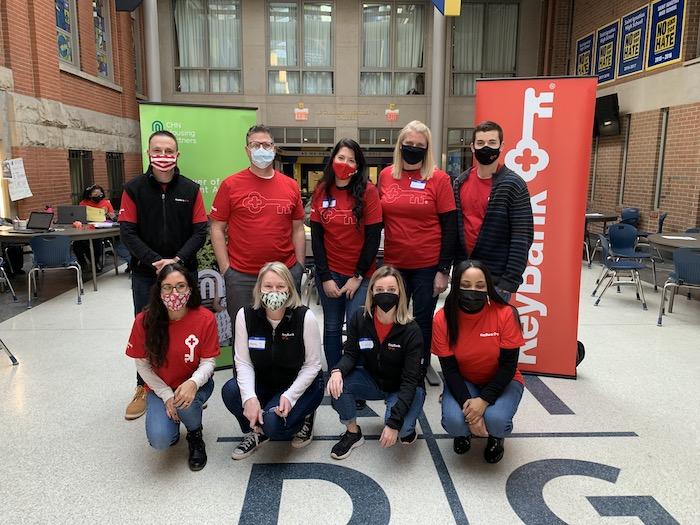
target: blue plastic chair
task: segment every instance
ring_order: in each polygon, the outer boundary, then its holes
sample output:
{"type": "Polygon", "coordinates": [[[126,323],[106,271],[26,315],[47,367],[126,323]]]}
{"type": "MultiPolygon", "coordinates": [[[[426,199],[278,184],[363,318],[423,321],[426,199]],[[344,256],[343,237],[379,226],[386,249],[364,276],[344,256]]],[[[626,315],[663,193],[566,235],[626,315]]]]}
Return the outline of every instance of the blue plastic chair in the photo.
{"type": "Polygon", "coordinates": [[[602,291],[593,305],[598,306],[602,297],[608,288],[612,285],[619,287],[625,285],[635,285],[636,291],[637,299],[641,300],[643,309],[647,311],[647,307],[638,271],[647,267],[643,264],[634,259],[621,259],[616,257],[611,253],[609,240],[603,235],[598,233],[604,267],[604,272],[592,294],[594,297],[603,283],[607,281],[602,291]],[[619,280],[620,274],[629,272],[631,280],[619,280]]]}
{"type": "Polygon", "coordinates": [[[611,225],[608,231],[608,235],[611,255],[616,258],[633,259],[640,262],[645,261],[651,262],[652,268],[654,291],[657,291],[656,266],[656,261],[653,255],[650,251],[642,251],[637,249],[638,230],[629,224],[621,223],[611,225]]]}
{"type": "Polygon", "coordinates": [[[679,248],[674,251],[673,257],[674,261],[674,271],[670,273],[668,278],[663,288],[657,324],[658,326],[662,326],[662,317],[665,312],[665,302],[667,290],[671,290],[671,294],[669,298],[669,304],[668,313],[672,313],[673,307],[673,301],[675,294],[680,287],[692,289],[700,289],[700,252],[689,248],[679,248]]]}
{"type": "Polygon", "coordinates": [[[81,269],[79,264],[71,252],[71,241],[69,237],[57,235],[41,235],[32,238],[30,242],[33,254],[33,258],[32,267],[28,273],[28,308],[32,308],[32,283],[34,286],[34,296],[37,296],[36,274],[48,270],[73,270],[76,272],[77,290],[77,303],[82,304],[81,295],[83,292],[83,285],[81,269]]]}
{"type": "Polygon", "coordinates": [[[628,224],[637,228],[641,219],[641,214],[639,208],[627,207],[621,209],[621,218],[620,222],[624,224],[628,224]]]}

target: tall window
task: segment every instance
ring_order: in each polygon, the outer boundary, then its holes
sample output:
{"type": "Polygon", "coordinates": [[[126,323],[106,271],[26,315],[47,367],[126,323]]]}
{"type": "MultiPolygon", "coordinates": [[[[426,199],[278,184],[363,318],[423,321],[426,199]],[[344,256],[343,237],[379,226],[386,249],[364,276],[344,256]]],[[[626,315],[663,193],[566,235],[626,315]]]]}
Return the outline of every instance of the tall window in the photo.
{"type": "Polygon", "coordinates": [[[107,78],[113,78],[112,63],[112,59],[110,21],[110,9],[109,0],[92,0],[93,12],[93,18],[96,48],[96,54],[98,75],[107,78]]]}
{"type": "Polygon", "coordinates": [[[57,40],[57,48],[59,59],[64,62],[79,68],[78,43],[78,32],[76,14],[75,0],[55,0],[57,40]]]}
{"type": "Polygon", "coordinates": [[[71,181],[71,198],[74,205],[78,204],[82,198],[84,190],[88,187],[94,184],[93,159],[92,152],[84,150],[69,150],[69,169],[71,181]]]}
{"type": "Polygon", "coordinates": [[[447,163],[447,173],[454,178],[458,176],[467,169],[472,166],[472,154],[470,148],[471,139],[473,130],[470,128],[450,128],[448,132],[447,163]]]}
{"type": "Polygon", "coordinates": [[[333,72],[329,70],[333,66],[332,53],[332,4],[315,2],[270,2],[268,21],[269,51],[268,70],[268,94],[300,94],[329,95],[333,94],[333,72]],[[299,24],[300,4],[303,16],[299,24]]]}
{"type": "Polygon", "coordinates": [[[425,95],[425,82],[423,58],[425,36],[427,32],[424,3],[364,3],[362,10],[362,27],[363,33],[362,56],[362,69],[360,75],[360,95],[425,95]]]}
{"type": "Polygon", "coordinates": [[[518,20],[518,4],[513,2],[489,3],[469,3],[462,3],[460,16],[455,18],[453,25],[452,86],[452,95],[464,96],[475,95],[475,80],[479,78],[515,76],[518,20]]]}
{"type": "Polygon", "coordinates": [[[176,79],[177,91],[187,92],[241,93],[241,17],[239,0],[173,0],[176,36],[176,79]]]}
{"type": "Polygon", "coordinates": [[[124,162],[123,153],[119,152],[107,152],[106,155],[107,173],[109,186],[109,200],[116,211],[120,208],[120,203],[123,190],[124,180],[124,162]]]}
{"type": "Polygon", "coordinates": [[[132,25],[132,39],[134,54],[135,82],[136,90],[137,94],[145,94],[144,77],[144,63],[142,41],[142,36],[143,30],[141,9],[139,8],[131,13],[133,22],[132,25]]]}

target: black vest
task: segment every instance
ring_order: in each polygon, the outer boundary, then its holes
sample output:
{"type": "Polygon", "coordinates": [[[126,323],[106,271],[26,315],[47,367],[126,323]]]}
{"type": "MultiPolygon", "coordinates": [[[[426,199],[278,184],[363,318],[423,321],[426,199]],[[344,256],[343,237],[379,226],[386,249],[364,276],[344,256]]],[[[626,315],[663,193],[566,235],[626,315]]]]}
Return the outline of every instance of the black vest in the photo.
{"type": "MultiPolygon", "coordinates": [[[[135,204],[138,213],[137,232],[141,240],[149,247],[164,258],[173,258],[193,234],[193,211],[199,191],[199,185],[179,174],[179,170],[175,167],[175,174],[171,182],[167,184],[165,192],[152,175],[152,169],[149,165],[148,171],[143,175],[135,178],[128,182],[124,189],[135,204]]],[[[151,274],[155,273],[152,266],[136,260],[131,262],[133,270],[151,274]]],[[[192,272],[197,269],[196,256],[182,263],[192,272]]]]}
{"type": "Polygon", "coordinates": [[[251,360],[255,370],[256,383],[260,384],[271,391],[278,392],[284,391],[293,383],[302,367],[305,359],[304,330],[304,320],[308,307],[300,306],[296,308],[287,308],[284,316],[277,327],[273,329],[266,316],[264,307],[256,310],[251,307],[244,307],[244,313],[248,338],[247,342],[251,360]]]}

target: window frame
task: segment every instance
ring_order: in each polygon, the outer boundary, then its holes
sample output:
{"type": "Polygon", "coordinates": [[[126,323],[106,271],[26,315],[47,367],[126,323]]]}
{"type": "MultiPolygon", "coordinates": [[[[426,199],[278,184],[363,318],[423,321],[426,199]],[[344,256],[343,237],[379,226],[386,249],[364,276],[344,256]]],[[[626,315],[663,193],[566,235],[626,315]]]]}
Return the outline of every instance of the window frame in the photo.
{"type": "Polygon", "coordinates": [[[132,26],[132,38],[134,50],[135,88],[137,97],[145,97],[145,82],[144,67],[145,63],[144,59],[145,53],[144,54],[142,35],[143,37],[143,22],[142,7],[140,6],[131,12],[132,26]]]}
{"type": "Polygon", "coordinates": [[[101,0],[93,0],[92,7],[93,21],[92,28],[95,41],[95,58],[97,67],[96,76],[113,82],[115,77],[114,72],[114,58],[112,41],[113,39],[113,33],[111,25],[112,19],[111,12],[112,8],[112,4],[111,0],[102,0],[105,11],[104,23],[105,27],[104,29],[106,41],[106,61],[108,69],[107,75],[102,74],[99,69],[98,53],[100,53],[97,46],[97,34],[95,25],[97,1],[101,0]]]}
{"type": "Polygon", "coordinates": [[[358,142],[361,147],[384,147],[393,149],[398,141],[398,137],[402,129],[403,128],[377,127],[362,127],[358,129],[358,142]],[[389,132],[389,141],[385,142],[378,141],[377,136],[377,132],[384,133],[389,132]],[[362,133],[369,133],[370,137],[370,142],[362,142],[362,133]]]}
{"type": "Polygon", "coordinates": [[[296,146],[300,147],[307,146],[322,147],[335,146],[336,127],[318,126],[307,127],[301,126],[273,126],[271,129],[276,146],[296,146]],[[290,129],[299,131],[300,141],[290,142],[287,141],[287,133],[290,129]],[[332,130],[333,138],[331,142],[321,142],[321,130],[332,130]],[[315,131],[316,142],[304,141],[306,135],[315,131]],[[282,137],[282,141],[277,140],[282,137]]]}
{"type": "Polygon", "coordinates": [[[81,200],[85,189],[94,184],[94,159],[92,150],[86,150],[68,149],[69,171],[71,185],[71,200],[74,205],[78,205],[81,200]]]}
{"type": "Polygon", "coordinates": [[[359,59],[358,96],[363,97],[388,97],[407,96],[411,97],[422,96],[427,96],[426,67],[426,45],[432,34],[432,28],[429,16],[433,3],[420,0],[386,0],[382,1],[376,0],[374,1],[364,1],[360,3],[360,18],[359,22],[360,32],[359,59]],[[411,5],[420,5],[423,9],[423,22],[425,26],[422,54],[422,68],[405,68],[395,66],[396,60],[397,10],[398,6],[409,6],[411,5]],[[364,16],[364,6],[381,6],[390,4],[391,10],[390,16],[389,49],[390,64],[388,68],[377,67],[367,67],[363,66],[365,37],[364,16]],[[362,73],[390,73],[390,92],[379,94],[362,94],[362,73]],[[396,75],[402,73],[414,73],[423,75],[423,93],[417,94],[394,94],[396,75]]]}
{"type": "Polygon", "coordinates": [[[108,151],[105,155],[106,168],[109,190],[109,200],[115,209],[119,209],[122,194],[125,181],[125,165],[123,152],[112,152],[108,151]]]}
{"type": "Polygon", "coordinates": [[[461,155],[461,160],[465,160],[468,156],[470,162],[465,162],[460,165],[460,171],[456,176],[458,176],[466,170],[473,166],[473,155],[471,151],[471,138],[474,128],[447,128],[447,140],[446,149],[447,165],[445,171],[451,176],[455,176],[449,172],[449,158],[450,152],[460,151],[461,155]],[[455,132],[455,131],[460,133],[460,142],[458,143],[449,141],[450,132],[455,132]]]}
{"type": "Polygon", "coordinates": [[[266,91],[267,96],[280,96],[285,97],[305,95],[318,96],[334,96],[336,90],[335,79],[335,49],[334,42],[336,18],[336,0],[267,0],[265,4],[265,23],[266,59],[265,77],[266,91]],[[271,51],[270,10],[271,4],[292,4],[296,6],[298,15],[296,36],[295,37],[297,49],[297,66],[274,66],[270,64],[271,51]],[[322,5],[331,4],[331,41],[329,45],[331,49],[330,66],[305,66],[304,61],[304,39],[305,35],[304,10],[304,5],[322,5]],[[270,72],[283,71],[299,74],[299,93],[274,93],[270,92],[269,78],[270,72]],[[304,75],[308,72],[331,73],[331,92],[324,94],[309,94],[304,91],[304,75]]]}
{"type": "MultiPolygon", "coordinates": [[[[79,32],[77,14],[77,0],[66,0],[69,4],[71,28],[70,36],[73,42],[72,51],[73,60],[71,61],[65,60],[58,51],[58,41],[56,40],[57,49],[56,49],[59,62],[80,70],[80,47],[79,32]]],[[[56,22],[55,27],[57,33],[56,38],[57,40],[59,33],[66,33],[65,30],[59,28],[56,22]]],[[[56,1],[54,0],[54,6],[56,1]]]]}

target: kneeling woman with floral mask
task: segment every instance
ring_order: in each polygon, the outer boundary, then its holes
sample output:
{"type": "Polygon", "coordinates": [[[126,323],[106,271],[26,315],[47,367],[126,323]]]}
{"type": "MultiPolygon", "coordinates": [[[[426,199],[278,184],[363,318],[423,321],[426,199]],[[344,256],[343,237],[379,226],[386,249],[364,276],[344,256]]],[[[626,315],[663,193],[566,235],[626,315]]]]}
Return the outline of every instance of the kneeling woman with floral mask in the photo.
{"type": "Polygon", "coordinates": [[[236,315],[234,350],[237,376],[226,383],[222,390],[223,401],[230,412],[236,417],[245,436],[232,454],[234,461],[245,458],[270,439],[279,440],[292,439],[292,447],[302,448],[311,442],[315,411],[323,399],[323,377],[321,373],[321,342],[318,324],[312,312],[302,305],[291,274],[285,265],[279,262],[272,262],[264,265],[260,271],[253,292],[254,304],[240,309],[236,315]]]}
{"type": "Polygon", "coordinates": [[[402,444],[410,445],[417,439],[415,424],[424,404],[425,396],[421,366],[423,347],[422,333],[418,325],[408,314],[406,291],[400,272],[391,266],[382,266],[374,272],[370,280],[364,309],[357,311],[351,320],[342,358],[331,372],[328,387],[333,406],[347,430],[330,452],[333,459],[343,459],[350,455],[351,451],[365,442],[362,433],[356,422],[356,399],[371,400],[386,400],[385,425],[378,442],[384,448],[393,446],[399,437],[402,444]],[[362,361],[364,368],[356,366],[362,361]]]}
{"type": "Polygon", "coordinates": [[[202,408],[214,389],[213,375],[216,357],[220,353],[217,326],[214,314],[202,306],[198,287],[186,269],[178,264],[164,266],[159,274],[148,305],[145,310],[136,316],[125,354],[136,359],[136,369],[147,385],[146,434],[150,445],[157,449],[166,449],[179,441],[181,422],[186,426],[189,445],[189,468],[194,471],[200,470],[206,465],[207,459],[202,433],[202,408]]]}

